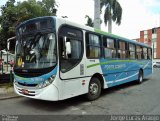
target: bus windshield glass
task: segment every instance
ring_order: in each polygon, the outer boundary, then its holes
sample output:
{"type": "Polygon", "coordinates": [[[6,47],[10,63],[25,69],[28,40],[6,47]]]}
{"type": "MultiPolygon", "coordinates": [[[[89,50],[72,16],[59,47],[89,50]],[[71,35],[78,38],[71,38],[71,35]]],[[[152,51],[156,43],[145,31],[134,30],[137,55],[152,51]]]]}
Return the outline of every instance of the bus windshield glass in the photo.
{"type": "Polygon", "coordinates": [[[56,62],[56,47],[55,34],[50,32],[51,33],[38,33],[35,35],[30,35],[32,36],[26,35],[17,34],[16,51],[15,69],[37,69],[46,68],[50,67],[55,66],[56,62]]]}

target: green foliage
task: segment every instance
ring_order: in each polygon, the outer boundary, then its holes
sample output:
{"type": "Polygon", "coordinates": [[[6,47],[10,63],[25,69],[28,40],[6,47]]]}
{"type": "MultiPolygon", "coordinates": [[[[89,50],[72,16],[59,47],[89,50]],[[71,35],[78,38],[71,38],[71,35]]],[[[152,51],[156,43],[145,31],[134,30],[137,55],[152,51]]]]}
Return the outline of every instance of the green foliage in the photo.
{"type": "Polygon", "coordinates": [[[88,26],[93,27],[94,25],[92,18],[91,18],[87,15],[84,17],[87,19],[87,23],[86,26],[88,26]]]}
{"type": "Polygon", "coordinates": [[[107,26],[107,24],[110,19],[115,22],[116,22],[116,24],[120,25],[121,24],[122,14],[122,10],[121,6],[118,1],[119,0],[101,0],[101,8],[104,7],[105,7],[104,20],[104,22],[107,26]]]}
{"type": "Polygon", "coordinates": [[[15,3],[15,0],[8,0],[5,5],[4,5],[0,7],[1,11],[0,20],[0,50],[6,48],[7,39],[11,37],[15,36],[15,30],[16,26],[17,26],[22,22],[29,19],[42,16],[51,16],[56,15],[57,8],[56,10],[55,7],[59,7],[56,4],[55,0],[43,0],[41,1],[31,0],[15,3]]]}
{"type": "Polygon", "coordinates": [[[44,12],[48,13],[49,15],[54,16],[56,15],[57,9],[55,9],[55,7],[59,7],[58,6],[55,1],[56,0],[42,0],[42,2],[41,2],[44,12]]]}

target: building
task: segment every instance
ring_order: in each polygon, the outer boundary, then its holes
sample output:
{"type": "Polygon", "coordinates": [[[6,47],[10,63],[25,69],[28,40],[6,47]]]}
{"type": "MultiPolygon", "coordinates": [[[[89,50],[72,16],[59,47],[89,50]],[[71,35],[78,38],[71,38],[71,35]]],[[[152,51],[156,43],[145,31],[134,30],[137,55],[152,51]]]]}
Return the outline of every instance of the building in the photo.
{"type": "Polygon", "coordinates": [[[15,55],[11,53],[8,52],[8,54],[5,50],[1,50],[0,53],[0,60],[3,60],[3,63],[6,64],[7,62],[8,61],[8,62],[12,60],[13,61],[14,61],[14,57],[15,55]],[[7,56],[8,56],[8,57],[7,58],[7,56]],[[7,59],[8,59],[9,60],[7,60],[7,59]]]}
{"type": "Polygon", "coordinates": [[[150,45],[153,49],[153,58],[156,59],[160,59],[160,27],[156,27],[158,28],[154,28],[146,30],[140,31],[140,38],[134,40],[136,40],[136,41],[150,45]]]}
{"type": "MultiPolygon", "coordinates": [[[[6,74],[11,72],[9,71],[14,68],[11,68],[14,66],[12,66],[14,63],[14,57],[15,55],[11,53],[4,51],[6,50],[1,50],[0,53],[0,75],[4,73],[6,74]]],[[[1,82],[2,77],[1,75],[0,80],[1,82]]]]}

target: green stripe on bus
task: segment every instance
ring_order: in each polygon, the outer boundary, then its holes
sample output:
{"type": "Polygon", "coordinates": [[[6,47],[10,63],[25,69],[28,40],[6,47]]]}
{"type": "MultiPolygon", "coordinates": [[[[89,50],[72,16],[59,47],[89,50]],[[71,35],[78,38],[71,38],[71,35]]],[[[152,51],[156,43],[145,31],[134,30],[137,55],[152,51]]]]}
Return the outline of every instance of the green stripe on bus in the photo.
{"type": "Polygon", "coordinates": [[[116,62],[120,63],[121,62],[134,62],[144,65],[146,64],[143,62],[139,62],[135,60],[114,60],[112,61],[103,62],[99,63],[93,64],[87,66],[87,68],[95,67],[96,66],[103,65],[116,62]]]}
{"type": "Polygon", "coordinates": [[[119,35],[116,35],[103,31],[99,29],[94,28],[94,31],[100,34],[111,36],[117,38],[126,39],[126,38],[118,36],[119,35]]]}
{"type": "Polygon", "coordinates": [[[22,80],[27,81],[27,78],[22,77],[15,75],[15,78],[18,78],[22,80]]]}

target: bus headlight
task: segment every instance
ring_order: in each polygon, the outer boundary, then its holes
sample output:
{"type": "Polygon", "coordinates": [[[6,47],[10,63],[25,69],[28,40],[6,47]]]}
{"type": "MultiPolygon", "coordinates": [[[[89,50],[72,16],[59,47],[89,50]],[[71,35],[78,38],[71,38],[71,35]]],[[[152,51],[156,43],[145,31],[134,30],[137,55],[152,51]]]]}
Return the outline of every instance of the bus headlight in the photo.
{"type": "Polygon", "coordinates": [[[55,77],[54,75],[52,76],[45,81],[38,84],[37,87],[39,88],[43,88],[49,85],[54,81],[55,77]]]}

